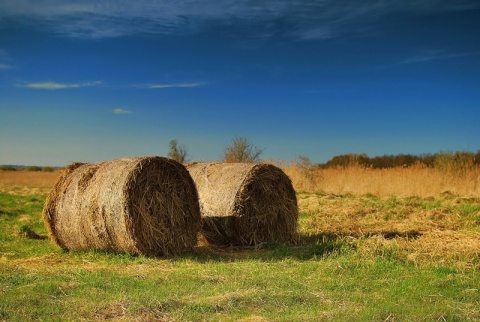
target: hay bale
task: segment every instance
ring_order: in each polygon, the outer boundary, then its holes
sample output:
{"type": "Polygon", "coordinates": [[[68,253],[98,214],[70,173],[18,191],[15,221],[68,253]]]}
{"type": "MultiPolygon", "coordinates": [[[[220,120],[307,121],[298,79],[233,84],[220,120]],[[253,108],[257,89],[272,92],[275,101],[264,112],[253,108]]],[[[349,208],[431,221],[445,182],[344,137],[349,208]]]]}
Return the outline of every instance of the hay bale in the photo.
{"type": "Polygon", "coordinates": [[[67,167],[56,183],[46,201],[42,215],[51,237],[61,248],[68,250],[88,250],[92,249],[152,256],[175,254],[191,249],[196,243],[201,224],[201,220],[198,196],[195,185],[186,168],[178,162],[163,157],[138,157],[120,159],[94,164],[75,163],[67,167]]]}
{"type": "Polygon", "coordinates": [[[200,205],[202,216],[202,233],[209,242],[216,244],[248,246],[271,241],[287,243],[297,242],[297,227],[298,211],[296,194],[289,178],[281,169],[272,165],[247,163],[191,163],[187,168],[196,184],[200,200],[200,205]]]}

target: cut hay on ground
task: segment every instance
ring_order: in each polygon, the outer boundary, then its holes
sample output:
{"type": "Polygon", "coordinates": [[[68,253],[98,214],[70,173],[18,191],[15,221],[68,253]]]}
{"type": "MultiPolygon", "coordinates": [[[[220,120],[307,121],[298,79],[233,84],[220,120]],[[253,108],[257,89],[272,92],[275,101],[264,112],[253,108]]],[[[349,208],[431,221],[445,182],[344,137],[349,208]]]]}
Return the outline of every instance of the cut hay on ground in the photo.
{"type": "Polygon", "coordinates": [[[215,244],[248,246],[271,241],[290,243],[297,241],[297,227],[298,211],[296,195],[289,178],[282,170],[272,165],[247,163],[193,163],[186,166],[197,185],[202,215],[202,233],[208,241],[215,244]]]}
{"type": "Polygon", "coordinates": [[[43,211],[43,218],[52,239],[62,248],[68,250],[101,250],[151,256],[177,254],[190,249],[196,244],[201,222],[199,203],[195,184],[184,166],[172,160],[160,157],[137,157],[120,159],[94,164],[85,164],[75,163],[67,167],[55,185],[47,199],[43,211]]]}

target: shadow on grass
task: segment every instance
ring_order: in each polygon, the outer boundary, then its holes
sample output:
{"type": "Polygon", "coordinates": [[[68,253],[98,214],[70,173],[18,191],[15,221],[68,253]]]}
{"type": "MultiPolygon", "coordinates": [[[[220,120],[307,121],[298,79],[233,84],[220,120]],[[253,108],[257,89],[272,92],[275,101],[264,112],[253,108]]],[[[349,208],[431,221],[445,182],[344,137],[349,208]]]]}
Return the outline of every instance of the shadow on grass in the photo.
{"type": "Polygon", "coordinates": [[[409,240],[417,239],[422,235],[419,231],[413,230],[408,231],[404,232],[399,232],[394,230],[392,231],[384,231],[367,233],[364,237],[380,236],[388,240],[398,238],[402,238],[411,239],[409,240]]]}
{"type": "MultiPolygon", "coordinates": [[[[269,242],[261,243],[255,246],[246,247],[230,246],[218,246],[206,243],[203,243],[196,247],[190,252],[178,255],[158,256],[157,260],[168,260],[178,262],[189,260],[195,261],[199,263],[220,262],[226,263],[231,262],[251,261],[268,262],[274,262],[288,260],[288,259],[300,261],[319,260],[343,255],[355,252],[360,241],[368,238],[377,237],[387,240],[398,238],[416,239],[420,237],[421,233],[417,231],[397,232],[399,231],[382,231],[378,232],[372,231],[361,235],[352,233],[346,233],[342,234],[331,232],[327,232],[318,234],[304,235],[300,234],[298,243],[290,245],[274,242],[269,242]]],[[[144,256],[139,256],[105,251],[93,250],[89,252],[75,251],[70,252],[82,256],[97,256],[125,261],[133,261],[140,260],[144,256]]],[[[22,227],[21,234],[24,238],[41,240],[47,238],[46,236],[38,235],[27,228],[22,227]]]]}
{"type": "Polygon", "coordinates": [[[346,240],[339,238],[327,238],[322,234],[315,236],[300,236],[300,242],[295,245],[290,245],[274,242],[269,242],[261,243],[255,246],[248,247],[226,246],[204,245],[196,247],[193,252],[176,257],[170,258],[173,260],[180,260],[189,259],[201,262],[209,262],[213,261],[224,262],[229,262],[247,260],[255,260],[268,262],[277,261],[288,259],[305,260],[319,259],[328,256],[340,254],[351,249],[346,240]]]}
{"type": "Polygon", "coordinates": [[[21,211],[19,210],[12,211],[4,210],[1,207],[0,210],[0,217],[4,216],[10,218],[14,218],[21,214],[21,211]]]}
{"type": "MultiPolygon", "coordinates": [[[[247,247],[225,246],[218,246],[210,244],[202,244],[196,247],[190,252],[178,255],[161,256],[149,259],[166,260],[177,262],[188,261],[194,261],[200,263],[210,263],[214,262],[223,263],[249,261],[255,261],[268,263],[288,260],[303,261],[317,260],[318,261],[328,258],[350,254],[355,252],[361,240],[374,237],[384,238],[386,240],[397,238],[402,238],[415,239],[420,237],[421,233],[417,231],[397,232],[399,231],[384,231],[382,232],[369,232],[360,236],[356,234],[349,233],[341,234],[330,232],[308,235],[300,235],[298,243],[294,245],[290,245],[274,242],[261,243],[255,246],[247,247]]],[[[145,261],[146,257],[121,253],[93,250],[88,252],[82,251],[63,251],[81,257],[88,257],[88,260],[103,259],[110,259],[114,261],[121,261],[122,263],[134,261],[145,261]]],[[[22,236],[28,239],[37,239],[42,240],[47,236],[37,235],[26,236],[31,232],[27,229],[24,229],[22,236]]]]}
{"type": "Polygon", "coordinates": [[[48,236],[37,234],[33,229],[26,225],[24,225],[20,228],[19,235],[27,239],[40,240],[44,240],[48,239],[48,236]]]}
{"type": "Polygon", "coordinates": [[[347,234],[329,233],[329,232],[311,235],[300,235],[298,244],[293,245],[289,245],[273,242],[261,243],[255,246],[247,247],[204,245],[196,247],[193,252],[175,257],[171,257],[172,260],[183,260],[188,259],[200,262],[209,262],[213,261],[224,262],[229,262],[247,260],[255,260],[268,262],[288,259],[292,259],[305,261],[310,260],[318,260],[327,257],[336,256],[349,253],[355,251],[358,240],[373,237],[379,237],[388,240],[399,238],[404,238],[412,240],[419,238],[421,233],[413,230],[404,232],[394,231],[369,232],[361,235],[348,233],[347,234]]]}

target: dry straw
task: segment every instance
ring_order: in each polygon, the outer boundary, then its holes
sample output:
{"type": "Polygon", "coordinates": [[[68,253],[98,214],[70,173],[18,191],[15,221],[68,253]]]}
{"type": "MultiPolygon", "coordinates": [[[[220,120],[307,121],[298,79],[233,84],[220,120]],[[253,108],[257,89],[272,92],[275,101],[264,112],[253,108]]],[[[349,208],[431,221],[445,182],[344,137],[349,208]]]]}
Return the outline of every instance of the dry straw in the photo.
{"type": "Polygon", "coordinates": [[[198,188],[203,225],[202,233],[209,242],[216,244],[248,246],[271,241],[290,243],[297,241],[297,227],[298,211],[296,193],[288,176],[280,168],[267,164],[239,163],[194,163],[186,165],[198,188]]]}
{"type": "Polygon", "coordinates": [[[58,180],[47,199],[43,211],[43,218],[52,239],[62,248],[68,250],[88,250],[92,249],[155,256],[181,253],[195,246],[201,223],[198,195],[193,180],[184,166],[172,160],[160,157],[137,157],[120,159],[94,164],[85,164],[75,163],[68,166],[58,180]]]}

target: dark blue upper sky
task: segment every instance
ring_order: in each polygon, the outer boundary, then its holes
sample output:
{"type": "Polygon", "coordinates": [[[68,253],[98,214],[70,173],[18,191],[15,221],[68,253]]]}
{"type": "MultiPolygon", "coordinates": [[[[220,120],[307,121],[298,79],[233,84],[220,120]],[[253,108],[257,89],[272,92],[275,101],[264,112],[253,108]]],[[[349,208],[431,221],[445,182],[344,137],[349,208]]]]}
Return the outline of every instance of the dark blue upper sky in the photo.
{"type": "Polygon", "coordinates": [[[171,138],[187,146],[191,160],[215,160],[220,158],[225,147],[236,136],[246,137],[254,144],[264,149],[263,158],[291,160],[303,154],[315,162],[324,162],[335,155],[347,153],[365,153],[373,155],[408,153],[413,154],[480,149],[480,2],[471,0],[298,1],[223,1],[199,0],[173,1],[129,1],[1,0],[0,5],[0,164],[64,165],[73,161],[96,161],[134,155],[166,155],[171,138]]]}

